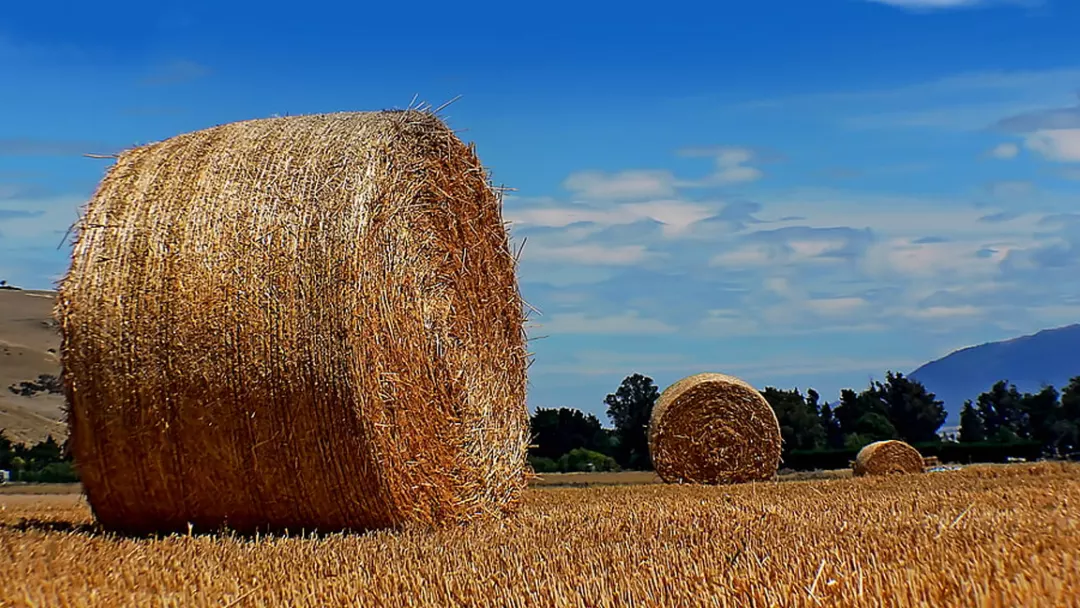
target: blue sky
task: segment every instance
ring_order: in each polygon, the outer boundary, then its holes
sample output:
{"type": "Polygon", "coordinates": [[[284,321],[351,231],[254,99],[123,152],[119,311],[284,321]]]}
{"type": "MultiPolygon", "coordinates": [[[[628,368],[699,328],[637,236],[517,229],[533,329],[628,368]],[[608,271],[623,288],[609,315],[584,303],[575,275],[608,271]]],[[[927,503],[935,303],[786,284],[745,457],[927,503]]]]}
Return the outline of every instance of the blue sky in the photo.
{"type": "Polygon", "coordinates": [[[444,114],[477,148],[497,183],[515,188],[504,206],[517,243],[527,238],[519,277],[526,299],[543,313],[533,318],[530,406],[576,406],[606,419],[602,400],[630,372],[647,373],[662,388],[688,373],[722,370],[759,385],[813,387],[833,401],[842,387],[860,388],[889,369],[907,372],[956,348],[1080,321],[1080,47],[1075,36],[1080,4],[1063,0],[777,0],[649,5],[586,3],[355,6],[342,3],[117,2],[64,5],[17,3],[0,16],[0,278],[29,288],[49,288],[68,265],[63,235],[109,164],[89,157],[228,121],[284,114],[405,107],[414,97],[437,104],[462,95],[444,114]]]}

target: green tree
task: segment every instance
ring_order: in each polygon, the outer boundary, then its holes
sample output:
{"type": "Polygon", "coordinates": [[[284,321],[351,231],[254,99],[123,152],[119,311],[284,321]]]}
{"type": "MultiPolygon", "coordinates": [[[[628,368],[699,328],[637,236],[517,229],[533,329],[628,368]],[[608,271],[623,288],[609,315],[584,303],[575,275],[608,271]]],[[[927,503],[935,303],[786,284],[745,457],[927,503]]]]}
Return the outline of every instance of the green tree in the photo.
{"type": "Polygon", "coordinates": [[[14,455],[12,442],[6,435],[6,429],[0,429],[0,469],[8,469],[11,461],[14,455]]]}
{"type": "Polygon", "coordinates": [[[652,470],[652,466],[648,448],[648,427],[654,404],[661,394],[651,378],[636,373],[625,378],[615,393],[606,395],[607,413],[614,427],[614,436],[618,440],[614,450],[617,462],[624,468],[652,470]]]}
{"type": "Polygon", "coordinates": [[[21,479],[27,465],[26,461],[21,456],[16,456],[11,459],[10,465],[11,467],[13,480],[17,481],[21,479]]]}
{"type": "Polygon", "coordinates": [[[863,445],[876,440],[891,439],[896,436],[896,430],[887,417],[885,408],[881,399],[876,398],[873,384],[859,394],[851,389],[842,389],[839,405],[833,410],[842,432],[844,446],[850,448],[853,442],[849,438],[855,435],[860,437],[854,442],[863,445]]]}
{"type": "Polygon", "coordinates": [[[535,472],[540,474],[547,473],[559,472],[559,467],[556,461],[550,458],[542,457],[529,457],[529,462],[535,472]]]}
{"type": "Polygon", "coordinates": [[[618,465],[614,458],[600,453],[582,448],[576,448],[558,458],[558,468],[564,472],[587,471],[592,472],[615,471],[619,469],[618,465]]]}
{"type": "Polygon", "coordinates": [[[1060,447],[1063,452],[1071,452],[1080,449],[1080,376],[1074,376],[1062,391],[1060,397],[1061,408],[1059,420],[1057,424],[1061,438],[1060,447]]]}
{"type": "Polygon", "coordinates": [[[863,437],[868,438],[872,441],[891,439],[897,438],[897,430],[887,416],[878,412],[871,411],[860,418],[857,424],[855,434],[863,437]]]}
{"type": "Polygon", "coordinates": [[[884,383],[876,381],[866,390],[868,398],[880,402],[882,410],[895,430],[896,437],[910,443],[919,443],[939,440],[937,433],[947,416],[943,402],[930,392],[919,382],[906,377],[902,374],[888,371],[884,383]]]}
{"type": "Polygon", "coordinates": [[[1062,415],[1064,419],[1080,424],[1080,376],[1075,376],[1070,379],[1070,381],[1062,391],[1060,399],[1062,407],[1062,415]]]}
{"type": "Polygon", "coordinates": [[[535,456],[556,459],[576,448],[584,448],[603,453],[610,452],[610,441],[599,420],[593,414],[586,414],[576,409],[562,407],[557,409],[538,408],[531,418],[531,430],[534,442],[538,447],[533,449],[531,453],[535,456]]]}
{"type": "Polygon", "coordinates": [[[982,417],[979,412],[974,406],[971,400],[966,400],[961,412],[959,438],[960,442],[982,442],[986,440],[986,435],[982,417]]]}
{"type": "Polygon", "coordinates": [[[844,446],[844,439],[840,424],[834,414],[830,404],[827,402],[821,407],[819,415],[820,422],[825,434],[825,439],[826,447],[830,449],[842,449],[844,446]]]}
{"type": "Polygon", "coordinates": [[[875,438],[857,433],[852,433],[843,436],[843,448],[850,450],[859,450],[866,445],[876,440],[875,438]]]}
{"type": "Polygon", "coordinates": [[[32,462],[39,468],[43,467],[48,464],[64,461],[61,445],[55,441],[51,434],[42,441],[36,444],[27,451],[27,455],[32,462]]]}
{"type": "Polygon", "coordinates": [[[1023,405],[1023,397],[1015,385],[1010,385],[1007,380],[1001,380],[994,384],[990,390],[979,395],[976,400],[977,408],[984,425],[986,437],[991,441],[1004,443],[1027,437],[1029,431],[1023,405]]]}
{"type": "Polygon", "coordinates": [[[1061,418],[1062,409],[1057,390],[1052,386],[1044,386],[1039,392],[1032,394],[1025,393],[1022,397],[1021,406],[1028,426],[1030,438],[1041,442],[1047,451],[1056,451],[1062,438],[1057,435],[1061,429],[1057,424],[1061,418]]]}
{"type": "Polygon", "coordinates": [[[817,392],[812,393],[815,397],[813,405],[809,404],[798,389],[783,390],[767,386],[761,393],[772,408],[777,417],[783,442],[783,452],[785,456],[794,450],[810,450],[819,449],[825,445],[825,432],[820,420],[816,402],[817,392]]]}

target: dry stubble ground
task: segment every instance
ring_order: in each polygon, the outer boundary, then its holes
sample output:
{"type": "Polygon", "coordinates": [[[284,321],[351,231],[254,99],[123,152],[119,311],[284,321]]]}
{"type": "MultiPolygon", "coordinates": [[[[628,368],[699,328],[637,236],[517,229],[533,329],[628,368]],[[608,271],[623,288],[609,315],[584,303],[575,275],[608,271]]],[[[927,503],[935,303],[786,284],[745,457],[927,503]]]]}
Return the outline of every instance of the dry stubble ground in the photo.
{"type": "Polygon", "coordinates": [[[837,479],[711,487],[648,485],[534,488],[528,492],[520,515],[501,522],[429,533],[419,531],[311,537],[244,538],[213,535],[178,536],[155,539],[114,538],[94,531],[87,507],[80,496],[0,496],[0,606],[224,606],[839,606],[1080,606],[1080,465],[1043,464],[970,468],[960,471],[887,478],[837,479]]]}

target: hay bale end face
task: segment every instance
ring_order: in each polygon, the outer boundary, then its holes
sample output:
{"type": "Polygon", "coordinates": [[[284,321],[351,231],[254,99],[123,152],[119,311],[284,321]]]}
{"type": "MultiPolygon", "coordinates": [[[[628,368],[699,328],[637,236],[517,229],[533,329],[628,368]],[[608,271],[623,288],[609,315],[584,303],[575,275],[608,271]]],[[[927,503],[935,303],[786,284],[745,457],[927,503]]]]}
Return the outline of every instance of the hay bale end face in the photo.
{"type": "Polygon", "coordinates": [[[781,436],[777,419],[770,405],[755,388],[735,377],[716,373],[702,373],[685,378],[668,387],[660,396],[654,407],[649,427],[649,448],[655,471],[666,482],[715,483],[735,483],[769,479],[775,475],[781,456],[781,436]]]}
{"type": "Polygon", "coordinates": [[[863,447],[857,455],[852,471],[855,476],[919,473],[924,472],[925,468],[924,460],[920,453],[913,447],[905,442],[894,440],[873,442],[863,447]]]}
{"type": "Polygon", "coordinates": [[[70,268],[60,287],[56,314],[61,323],[71,445],[89,502],[98,520],[108,529],[136,533],[227,527],[236,531],[365,529],[464,521],[513,511],[525,484],[529,422],[525,399],[527,358],[523,308],[500,200],[471,146],[464,144],[431,112],[412,110],[282,117],[222,125],[130,150],[119,156],[84,211],[70,268]]]}

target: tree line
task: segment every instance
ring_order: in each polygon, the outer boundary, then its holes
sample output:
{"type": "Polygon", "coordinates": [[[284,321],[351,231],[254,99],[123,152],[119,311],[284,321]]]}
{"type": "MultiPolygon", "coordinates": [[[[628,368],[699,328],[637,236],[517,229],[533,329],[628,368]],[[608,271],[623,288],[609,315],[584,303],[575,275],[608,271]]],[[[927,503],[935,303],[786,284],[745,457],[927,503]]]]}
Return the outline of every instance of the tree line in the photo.
{"type": "MultiPolygon", "coordinates": [[[[783,441],[782,464],[790,468],[841,468],[864,446],[877,440],[898,439],[916,446],[926,456],[936,455],[949,462],[1003,461],[1012,456],[1062,458],[1080,449],[1080,376],[1074,377],[1060,393],[1051,385],[1035,393],[1023,393],[1003,379],[975,399],[964,402],[959,433],[945,434],[939,432],[947,417],[943,402],[916,380],[888,370],[883,381],[871,381],[864,390],[843,389],[835,402],[822,401],[818,391],[767,387],[760,391],[777,416],[783,441]]],[[[572,408],[538,408],[530,419],[534,439],[529,461],[537,472],[576,471],[651,470],[646,429],[659,391],[650,377],[637,373],[625,378],[617,390],[604,399],[612,429],[604,429],[597,417],[572,408]]]]}
{"type": "Polygon", "coordinates": [[[31,446],[21,443],[16,443],[7,437],[4,430],[0,430],[0,469],[10,472],[11,481],[61,483],[78,481],[78,476],[66,446],[59,443],[50,435],[43,440],[31,446]]]}

